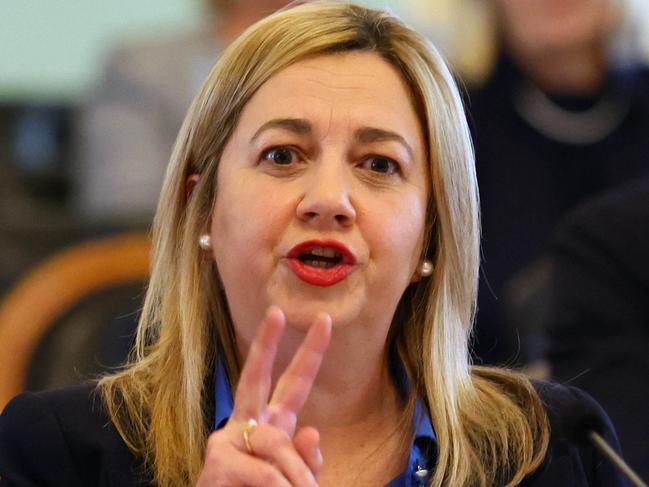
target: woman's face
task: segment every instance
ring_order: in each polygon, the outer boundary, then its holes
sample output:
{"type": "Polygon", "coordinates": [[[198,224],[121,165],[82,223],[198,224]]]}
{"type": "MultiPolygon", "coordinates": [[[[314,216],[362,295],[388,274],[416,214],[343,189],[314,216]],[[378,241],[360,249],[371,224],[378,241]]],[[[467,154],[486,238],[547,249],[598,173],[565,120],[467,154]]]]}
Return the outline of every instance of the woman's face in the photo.
{"type": "Polygon", "coordinates": [[[245,106],[237,126],[224,149],[217,175],[217,194],[211,225],[213,253],[226,293],[238,338],[249,344],[266,308],[273,303],[284,309],[289,326],[306,329],[318,313],[324,311],[332,315],[334,327],[354,327],[368,339],[384,340],[399,298],[414,278],[421,258],[429,185],[423,132],[404,83],[396,69],[374,53],[353,52],[316,57],[296,63],[270,78],[245,106]]]}
{"type": "Polygon", "coordinates": [[[507,40],[514,48],[524,52],[544,51],[548,52],[567,51],[600,43],[613,22],[614,7],[611,0],[496,0],[503,20],[507,40]]]}

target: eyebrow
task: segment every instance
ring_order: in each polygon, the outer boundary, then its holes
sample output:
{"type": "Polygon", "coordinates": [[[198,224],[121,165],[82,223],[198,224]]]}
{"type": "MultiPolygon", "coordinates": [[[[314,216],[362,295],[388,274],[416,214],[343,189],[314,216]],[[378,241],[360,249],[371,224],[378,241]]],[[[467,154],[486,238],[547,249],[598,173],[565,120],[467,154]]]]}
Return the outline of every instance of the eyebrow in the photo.
{"type": "Polygon", "coordinates": [[[251,138],[251,142],[258,138],[260,134],[269,129],[278,128],[300,135],[311,133],[312,129],[312,125],[308,121],[303,119],[286,118],[284,119],[273,119],[263,124],[255,133],[251,138]]]}
{"type": "MultiPolygon", "coordinates": [[[[404,137],[394,132],[388,130],[372,127],[363,127],[356,130],[355,135],[356,139],[362,143],[372,143],[386,141],[394,141],[402,145],[407,151],[410,157],[413,158],[413,150],[404,137]]],[[[263,124],[255,133],[251,139],[251,143],[255,140],[265,131],[276,128],[282,129],[300,135],[308,134],[312,132],[312,125],[308,120],[295,118],[284,118],[280,119],[273,119],[263,124]]]]}
{"type": "Polygon", "coordinates": [[[366,143],[371,143],[385,141],[394,141],[402,145],[407,151],[411,159],[413,158],[413,151],[411,147],[407,142],[404,137],[394,132],[383,129],[368,127],[364,127],[356,130],[356,137],[359,142],[366,143]]]}

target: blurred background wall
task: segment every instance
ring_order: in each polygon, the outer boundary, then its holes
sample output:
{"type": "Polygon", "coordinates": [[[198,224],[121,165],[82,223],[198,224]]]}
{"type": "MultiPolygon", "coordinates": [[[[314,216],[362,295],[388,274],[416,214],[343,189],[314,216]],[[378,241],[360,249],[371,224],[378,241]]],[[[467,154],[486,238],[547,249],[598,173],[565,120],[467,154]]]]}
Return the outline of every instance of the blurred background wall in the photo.
{"type": "MultiPolygon", "coordinates": [[[[205,14],[198,0],[77,0],[46,1],[38,0],[3,0],[0,21],[0,102],[22,101],[75,102],[88,93],[96,78],[110,48],[130,38],[147,37],[162,31],[179,31],[198,26],[205,14]]],[[[390,8],[419,27],[445,48],[464,69],[470,70],[482,63],[480,44],[473,41],[489,32],[484,0],[365,0],[365,4],[390,8]]],[[[639,26],[633,34],[644,53],[649,53],[649,3],[645,0],[625,0],[630,4],[629,17],[636,20],[639,26]]]]}
{"type": "Polygon", "coordinates": [[[114,0],[107,2],[96,0],[72,0],[52,1],[30,0],[4,0],[0,20],[0,101],[25,100],[56,102],[65,100],[73,103],[86,94],[95,80],[108,52],[115,43],[122,42],[129,37],[150,36],[161,30],[178,30],[195,27],[199,23],[202,12],[197,2],[190,0],[114,0]]]}

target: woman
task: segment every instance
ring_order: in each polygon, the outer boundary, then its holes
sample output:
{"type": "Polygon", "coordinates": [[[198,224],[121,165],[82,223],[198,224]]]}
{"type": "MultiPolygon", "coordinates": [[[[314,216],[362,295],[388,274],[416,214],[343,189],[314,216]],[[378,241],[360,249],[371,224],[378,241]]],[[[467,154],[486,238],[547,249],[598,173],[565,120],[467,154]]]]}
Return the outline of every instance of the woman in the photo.
{"type": "Polygon", "coordinates": [[[538,365],[544,358],[539,336],[543,336],[549,306],[545,284],[549,270],[544,256],[551,233],[566,213],[597,193],[635,179],[647,172],[649,117],[649,69],[639,63],[633,66],[628,59],[622,70],[611,54],[611,45],[618,36],[626,2],[611,0],[573,0],[566,2],[551,0],[491,0],[498,27],[498,55],[492,71],[483,84],[470,91],[468,105],[476,150],[476,165],[480,188],[484,281],[480,286],[475,353],[488,363],[504,363],[514,359],[525,365],[538,365]]]}
{"type": "MultiPolygon", "coordinates": [[[[386,13],[340,3],[313,3],[286,10],[258,23],[236,41],[217,64],[190,109],[176,144],[155,220],[152,275],[141,320],[133,361],[121,372],[100,380],[94,404],[92,387],[20,398],[5,412],[3,441],[21,445],[6,457],[5,477],[41,479],[50,474],[28,452],[30,425],[45,423],[52,410],[63,428],[68,459],[59,459],[69,485],[113,483],[140,485],[150,481],[160,486],[311,485],[516,485],[540,466],[549,448],[549,425],[558,407],[579,397],[579,392],[544,388],[548,411],[527,379],[510,371],[468,366],[468,342],[476,292],[479,233],[476,188],[470,140],[457,88],[441,58],[425,40],[386,13]]],[[[561,448],[553,451],[553,461],[537,471],[542,485],[556,485],[557,475],[577,486],[596,480],[615,486],[615,477],[590,450],[568,447],[560,436],[561,448]]]]}

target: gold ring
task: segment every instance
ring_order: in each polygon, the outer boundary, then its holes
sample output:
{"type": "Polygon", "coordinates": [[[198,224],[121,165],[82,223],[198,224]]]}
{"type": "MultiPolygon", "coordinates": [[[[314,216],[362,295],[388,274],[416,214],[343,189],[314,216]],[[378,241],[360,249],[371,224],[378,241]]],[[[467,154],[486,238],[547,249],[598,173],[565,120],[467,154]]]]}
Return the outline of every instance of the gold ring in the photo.
{"type": "Polygon", "coordinates": [[[245,446],[249,454],[254,455],[254,451],[250,442],[250,436],[252,432],[257,425],[257,421],[251,417],[244,426],[243,433],[243,438],[245,446]]]}

